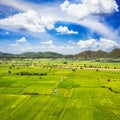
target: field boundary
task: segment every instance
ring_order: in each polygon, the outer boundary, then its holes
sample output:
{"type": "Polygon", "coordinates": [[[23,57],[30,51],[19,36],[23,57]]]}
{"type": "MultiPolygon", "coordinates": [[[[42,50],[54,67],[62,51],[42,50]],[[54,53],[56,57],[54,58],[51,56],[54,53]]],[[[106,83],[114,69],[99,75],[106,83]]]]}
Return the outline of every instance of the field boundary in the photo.
{"type": "Polygon", "coordinates": [[[71,90],[71,93],[68,99],[62,112],[60,115],[59,119],[57,120],[61,120],[62,119],[64,115],[68,105],[72,96],[73,92],[73,87],[71,90]]]}

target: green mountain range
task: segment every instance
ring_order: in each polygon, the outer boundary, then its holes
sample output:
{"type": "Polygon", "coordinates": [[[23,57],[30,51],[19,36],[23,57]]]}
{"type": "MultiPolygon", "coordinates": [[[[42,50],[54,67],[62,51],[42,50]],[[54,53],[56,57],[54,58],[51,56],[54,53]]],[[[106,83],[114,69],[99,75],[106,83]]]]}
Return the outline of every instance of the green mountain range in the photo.
{"type": "Polygon", "coordinates": [[[5,58],[14,57],[12,58],[16,57],[27,58],[60,58],[64,56],[64,55],[58,53],[52,52],[26,52],[21,54],[17,54],[5,53],[0,52],[0,58],[5,58]]]}
{"type": "Polygon", "coordinates": [[[26,52],[21,54],[17,54],[5,53],[0,52],[0,58],[13,58],[11,57],[15,58],[13,57],[29,58],[82,58],[87,59],[102,58],[120,58],[120,48],[117,48],[113,50],[110,52],[106,52],[98,50],[100,51],[93,51],[89,50],[78,53],[80,54],[70,55],[65,55],[53,52],[26,52]]]}

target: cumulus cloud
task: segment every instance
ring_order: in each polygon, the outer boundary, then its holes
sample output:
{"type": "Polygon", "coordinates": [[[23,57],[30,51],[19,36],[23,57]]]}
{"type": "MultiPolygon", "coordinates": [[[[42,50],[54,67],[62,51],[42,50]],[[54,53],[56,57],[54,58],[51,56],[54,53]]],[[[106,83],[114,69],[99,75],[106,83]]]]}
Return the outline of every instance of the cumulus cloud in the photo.
{"type": "Polygon", "coordinates": [[[78,32],[77,31],[69,30],[68,27],[64,26],[59,26],[61,27],[55,28],[57,32],[61,33],[62,34],[78,34],[78,32]]]}
{"type": "MultiPolygon", "coordinates": [[[[14,30],[11,28],[17,28],[21,30],[27,30],[31,32],[44,33],[46,28],[50,30],[54,28],[54,23],[57,21],[63,21],[75,23],[79,24],[88,28],[98,33],[103,37],[110,39],[110,38],[115,40],[119,37],[118,33],[113,30],[103,22],[99,22],[99,18],[93,19],[88,19],[88,16],[86,19],[86,16],[96,14],[107,14],[116,11],[118,11],[118,6],[115,0],[85,0],[79,1],[81,0],[75,0],[78,2],[75,4],[73,4],[66,0],[63,4],[59,5],[62,7],[60,8],[58,4],[56,5],[51,5],[54,3],[51,3],[48,7],[48,4],[36,4],[34,3],[21,0],[13,0],[10,2],[7,1],[9,0],[0,0],[1,3],[0,4],[7,5],[23,10],[24,12],[19,14],[14,15],[4,19],[0,19],[0,24],[1,28],[5,29],[14,30]],[[81,19],[79,18],[84,18],[85,16],[85,19],[81,19]]],[[[75,31],[70,31],[73,32],[75,31]]]]}
{"type": "Polygon", "coordinates": [[[115,11],[118,11],[118,6],[115,0],[82,0],[82,2],[78,4],[69,4],[71,3],[67,0],[62,4],[61,3],[61,8],[62,10],[67,12],[67,14],[69,14],[71,16],[75,17],[79,19],[81,19],[89,15],[93,15],[98,14],[96,15],[101,14],[109,14],[115,11]]]}
{"type": "Polygon", "coordinates": [[[103,38],[99,38],[101,39],[99,41],[95,39],[85,40],[86,41],[82,40],[81,40],[76,44],[79,46],[80,50],[84,51],[85,50],[100,50],[109,51],[115,48],[120,47],[120,44],[119,44],[114,41],[103,38]]]}
{"type": "Polygon", "coordinates": [[[24,37],[21,38],[15,41],[21,43],[26,43],[27,41],[28,40],[24,37]]]}
{"type": "Polygon", "coordinates": [[[114,40],[119,41],[119,37],[118,30],[114,30],[112,27],[112,26],[107,25],[105,21],[101,22],[101,17],[98,16],[102,14],[111,14],[118,11],[118,6],[115,0],[87,0],[77,1],[77,3],[75,4],[71,3],[67,0],[62,4],[60,5],[61,9],[64,13],[66,17],[64,17],[65,20],[70,22],[74,22],[83,26],[84,26],[89,29],[101,35],[101,37],[114,40]]]}
{"type": "Polygon", "coordinates": [[[60,53],[65,54],[69,54],[69,51],[71,51],[71,53],[75,53],[75,51],[73,50],[75,50],[74,46],[68,45],[69,44],[65,45],[57,45],[51,40],[46,41],[40,42],[40,44],[36,45],[27,44],[23,46],[17,46],[16,50],[17,48],[19,52],[26,52],[30,51],[33,52],[37,52],[41,51],[44,52],[48,51],[60,53]]]}
{"type": "Polygon", "coordinates": [[[15,47],[18,46],[18,43],[13,43],[15,44],[11,44],[9,45],[15,47]]]}
{"type": "Polygon", "coordinates": [[[45,29],[49,29],[50,30],[54,28],[54,24],[55,20],[51,17],[50,16],[44,17],[43,16],[39,17],[38,13],[36,11],[32,10],[28,10],[27,12],[20,13],[4,19],[0,19],[0,25],[4,27],[6,26],[7,27],[15,28],[19,29],[26,30],[33,32],[45,32],[45,29]]]}
{"type": "Polygon", "coordinates": [[[54,41],[50,40],[48,41],[44,41],[40,43],[40,45],[42,49],[46,49],[47,50],[56,48],[56,47],[53,42],[54,41]]]}
{"type": "Polygon", "coordinates": [[[44,45],[53,45],[53,41],[51,40],[47,41],[42,41],[41,44],[44,45]]]}
{"type": "Polygon", "coordinates": [[[9,18],[0,19],[0,26],[1,28],[9,30],[18,29],[30,31],[28,34],[32,36],[34,34],[38,37],[39,35],[41,40],[48,40],[49,38],[49,41],[44,41],[36,45],[34,45],[26,44],[29,42],[23,42],[26,40],[17,40],[16,39],[15,44],[11,44],[12,48],[16,48],[15,52],[18,51],[48,51],[54,51],[62,53],[76,53],[82,50],[90,49],[93,50],[99,50],[99,49],[107,51],[118,46],[119,48],[120,46],[120,45],[112,40],[115,40],[119,42],[119,36],[116,30],[112,29],[112,25],[111,27],[106,24],[105,21],[100,22],[100,17],[96,17],[95,15],[108,14],[118,11],[118,6],[115,0],[73,0],[78,2],[74,3],[76,4],[71,3],[67,0],[59,7],[58,3],[57,2],[56,6],[51,3],[48,7],[48,4],[42,4],[42,5],[22,0],[13,0],[9,2],[7,1],[9,0],[0,0],[0,4],[11,6],[20,10],[24,12],[11,16],[7,17],[9,18]],[[67,44],[62,46],[55,45],[53,41],[51,39],[55,40],[54,35],[47,35],[46,36],[47,32],[45,33],[46,29],[50,29],[48,30],[54,29],[58,32],[62,34],[78,34],[78,32],[77,31],[69,30],[67,26],[61,26],[57,28],[54,28],[54,24],[56,21],[69,22],[73,24],[76,23],[86,27],[87,28],[93,32],[99,33],[98,34],[102,37],[99,41],[95,39],[86,40],[86,41],[81,40],[77,43],[68,41],[70,42],[67,44]]]}
{"type": "Polygon", "coordinates": [[[24,37],[21,38],[16,40],[17,41],[13,44],[10,44],[10,46],[14,46],[15,47],[21,45],[21,44],[24,45],[27,43],[27,39],[24,37]]]}
{"type": "Polygon", "coordinates": [[[14,43],[16,44],[11,44],[9,49],[8,52],[20,53],[23,52],[37,52],[41,51],[43,52],[47,51],[56,52],[63,54],[74,54],[78,53],[82,51],[89,50],[95,50],[93,51],[101,50],[109,52],[110,51],[114,49],[115,48],[116,48],[120,47],[120,44],[117,43],[111,40],[106,39],[104,38],[100,38],[100,40],[93,39],[85,40],[80,40],[77,42],[67,41],[69,42],[63,45],[59,45],[55,44],[53,40],[43,41],[38,44],[25,43],[20,44],[19,42],[14,43]]]}

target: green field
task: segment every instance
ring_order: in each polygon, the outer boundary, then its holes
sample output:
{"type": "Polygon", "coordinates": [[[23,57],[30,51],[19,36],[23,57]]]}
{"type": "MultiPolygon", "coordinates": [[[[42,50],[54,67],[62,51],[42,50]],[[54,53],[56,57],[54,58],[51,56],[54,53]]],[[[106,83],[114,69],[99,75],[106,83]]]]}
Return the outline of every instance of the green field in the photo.
{"type": "Polygon", "coordinates": [[[0,62],[0,120],[120,120],[120,63],[99,62],[89,61],[70,60],[62,59],[26,59],[22,60],[20,59],[16,59],[6,60],[2,59],[0,62]],[[96,68],[94,69],[87,69],[89,68],[96,68]]]}

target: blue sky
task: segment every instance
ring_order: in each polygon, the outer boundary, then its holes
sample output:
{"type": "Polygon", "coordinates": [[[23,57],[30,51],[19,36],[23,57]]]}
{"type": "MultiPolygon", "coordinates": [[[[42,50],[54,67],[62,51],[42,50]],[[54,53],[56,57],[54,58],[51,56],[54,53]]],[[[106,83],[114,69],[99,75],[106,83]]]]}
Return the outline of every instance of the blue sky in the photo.
{"type": "Polygon", "coordinates": [[[14,0],[10,1],[6,0],[0,0],[0,51],[10,53],[17,53],[30,52],[49,51],[61,53],[66,54],[75,54],[85,50],[91,50],[98,51],[96,50],[110,51],[116,48],[120,48],[120,0],[58,0],[14,0]]]}

